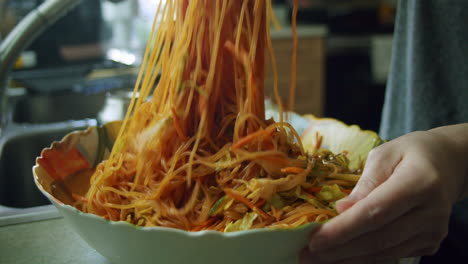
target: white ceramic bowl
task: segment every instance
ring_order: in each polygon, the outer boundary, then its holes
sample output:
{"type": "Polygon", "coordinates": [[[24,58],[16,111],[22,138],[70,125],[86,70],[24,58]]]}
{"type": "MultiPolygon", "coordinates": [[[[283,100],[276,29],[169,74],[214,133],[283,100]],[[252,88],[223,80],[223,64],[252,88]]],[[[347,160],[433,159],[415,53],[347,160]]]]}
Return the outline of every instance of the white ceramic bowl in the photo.
{"type": "MultiPolygon", "coordinates": [[[[307,245],[309,233],[319,225],[313,223],[294,229],[260,229],[227,233],[212,231],[189,232],[175,229],[160,227],[137,227],[124,222],[109,221],[95,215],[82,212],[69,205],[74,201],[70,193],[84,194],[86,190],[86,180],[96,162],[103,159],[108,153],[110,144],[115,138],[119,123],[108,123],[104,128],[91,127],[86,130],[69,134],[60,142],[54,142],[50,148],[43,150],[33,169],[36,185],[58,209],[73,229],[92,247],[115,264],[124,263],[147,263],[170,264],[187,263],[196,264],[217,263],[231,264],[247,263],[290,264],[297,263],[297,256],[300,250],[307,245]]],[[[333,150],[337,151],[350,146],[349,141],[354,142],[358,138],[363,142],[367,142],[366,146],[358,145],[359,153],[354,153],[353,149],[346,149],[356,157],[364,158],[372,147],[381,142],[375,133],[361,130],[355,126],[349,127],[338,121],[329,118],[323,122],[310,116],[304,117],[296,116],[293,123],[297,127],[310,127],[305,130],[304,139],[306,144],[314,145],[316,130],[324,134],[324,143],[333,142],[333,150]],[[342,133],[354,136],[343,137],[342,133]]]]}

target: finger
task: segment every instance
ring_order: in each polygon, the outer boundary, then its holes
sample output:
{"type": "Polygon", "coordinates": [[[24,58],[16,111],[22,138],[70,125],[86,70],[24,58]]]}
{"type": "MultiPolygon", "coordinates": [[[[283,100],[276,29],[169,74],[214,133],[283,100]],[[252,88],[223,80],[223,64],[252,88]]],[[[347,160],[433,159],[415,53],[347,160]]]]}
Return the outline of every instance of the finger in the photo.
{"type": "Polygon", "coordinates": [[[426,210],[421,209],[417,210],[412,210],[400,218],[376,231],[367,233],[342,245],[333,248],[311,252],[311,254],[316,259],[322,262],[331,263],[341,260],[366,255],[370,255],[375,252],[379,252],[396,246],[402,243],[409,238],[416,236],[418,234],[431,231],[432,226],[430,221],[421,222],[421,219],[426,219],[430,215],[426,210]]]}
{"type": "Polygon", "coordinates": [[[328,248],[335,247],[360,236],[365,233],[376,230],[382,226],[390,223],[410,210],[420,203],[423,198],[419,196],[420,191],[414,182],[413,177],[407,177],[408,164],[403,163],[395,170],[394,175],[369,194],[365,199],[361,200],[352,207],[325,224],[312,234],[309,246],[311,250],[316,249],[321,250],[328,248]]]}
{"type": "Polygon", "coordinates": [[[393,149],[393,142],[389,142],[373,150],[369,153],[363,173],[360,179],[349,196],[337,202],[336,207],[338,212],[341,213],[348,209],[358,201],[366,197],[369,193],[380,185],[391,176],[394,170],[402,159],[402,154],[400,151],[393,149]]]}

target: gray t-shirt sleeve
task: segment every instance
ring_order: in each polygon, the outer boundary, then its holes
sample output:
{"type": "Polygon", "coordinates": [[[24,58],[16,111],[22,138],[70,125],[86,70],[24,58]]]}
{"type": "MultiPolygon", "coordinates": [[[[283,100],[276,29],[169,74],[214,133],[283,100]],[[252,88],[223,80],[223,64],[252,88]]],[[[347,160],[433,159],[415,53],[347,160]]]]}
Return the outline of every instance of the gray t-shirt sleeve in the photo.
{"type": "Polygon", "coordinates": [[[404,0],[399,2],[396,24],[391,67],[385,98],[380,131],[381,138],[392,139],[412,131],[430,129],[435,127],[457,123],[468,122],[468,1],[462,0],[404,0]]]}

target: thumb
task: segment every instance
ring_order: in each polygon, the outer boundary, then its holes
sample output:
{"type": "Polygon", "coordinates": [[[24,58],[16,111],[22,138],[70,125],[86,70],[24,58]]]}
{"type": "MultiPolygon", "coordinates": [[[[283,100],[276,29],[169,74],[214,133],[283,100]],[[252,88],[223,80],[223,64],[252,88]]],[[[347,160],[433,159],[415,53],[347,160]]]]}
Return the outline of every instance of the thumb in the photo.
{"type": "Polygon", "coordinates": [[[376,188],[389,178],[400,161],[402,156],[400,152],[394,149],[390,143],[388,142],[372,150],[369,154],[362,175],[360,179],[349,196],[348,196],[336,202],[336,209],[340,214],[351,207],[360,200],[366,197],[376,188]]]}

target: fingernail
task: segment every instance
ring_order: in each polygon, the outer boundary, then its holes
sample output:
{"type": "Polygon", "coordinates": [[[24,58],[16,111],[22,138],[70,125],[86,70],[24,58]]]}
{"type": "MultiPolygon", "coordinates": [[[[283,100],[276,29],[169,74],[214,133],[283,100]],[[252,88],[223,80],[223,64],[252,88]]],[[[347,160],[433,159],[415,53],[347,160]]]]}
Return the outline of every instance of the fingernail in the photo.
{"type": "Polygon", "coordinates": [[[357,201],[358,199],[357,194],[356,194],[353,192],[350,193],[350,194],[338,201],[346,200],[349,201],[357,201]]]}
{"type": "Polygon", "coordinates": [[[349,202],[353,202],[351,201],[353,200],[347,197],[343,198],[339,200],[336,201],[336,205],[349,202]]]}

